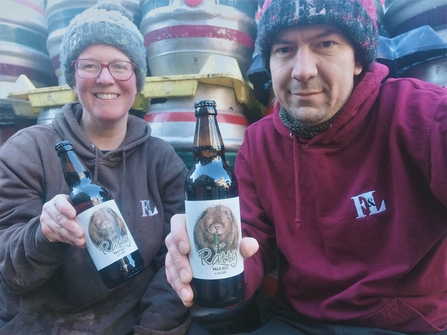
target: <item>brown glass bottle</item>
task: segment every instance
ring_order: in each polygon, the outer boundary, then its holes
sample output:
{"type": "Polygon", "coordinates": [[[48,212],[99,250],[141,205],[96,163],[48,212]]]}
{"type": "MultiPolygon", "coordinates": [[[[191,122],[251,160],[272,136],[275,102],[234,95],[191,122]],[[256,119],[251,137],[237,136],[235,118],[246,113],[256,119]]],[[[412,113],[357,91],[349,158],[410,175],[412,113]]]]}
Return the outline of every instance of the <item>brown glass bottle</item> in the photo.
{"type": "Polygon", "coordinates": [[[76,219],[84,229],[88,250],[92,258],[105,286],[112,289],[145,269],[144,261],[122,216],[110,192],[105,188],[92,180],[91,173],[75,152],[70,141],[63,141],[56,144],[55,149],[61,161],[65,179],[70,189],[69,198],[77,213],[76,219]]]}
{"type": "Polygon", "coordinates": [[[191,243],[191,251],[189,256],[193,270],[192,286],[196,304],[205,307],[224,307],[236,304],[242,300],[245,292],[243,261],[239,248],[241,238],[238,187],[235,175],[225,160],[225,149],[216,117],[217,113],[216,104],[213,100],[202,100],[195,103],[196,126],[193,147],[194,163],[186,179],[185,188],[185,202],[188,233],[191,243]]]}

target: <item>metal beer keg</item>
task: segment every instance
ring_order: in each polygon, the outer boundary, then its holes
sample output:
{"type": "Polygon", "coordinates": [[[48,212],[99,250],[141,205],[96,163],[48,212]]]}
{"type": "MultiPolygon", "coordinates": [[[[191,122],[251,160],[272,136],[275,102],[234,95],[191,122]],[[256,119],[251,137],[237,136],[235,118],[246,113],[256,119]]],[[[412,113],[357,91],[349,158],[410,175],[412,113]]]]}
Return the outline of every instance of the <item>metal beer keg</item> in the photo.
{"type": "Polygon", "coordinates": [[[52,123],[53,119],[55,118],[56,114],[62,111],[62,106],[51,106],[49,107],[44,107],[39,110],[39,113],[37,119],[37,124],[41,125],[45,124],[49,124],[52,123]]]}
{"type": "MultiPolygon", "coordinates": [[[[447,0],[394,0],[391,2],[387,2],[387,8],[384,17],[384,26],[390,37],[394,37],[406,32],[426,25],[430,26],[441,36],[447,37],[446,26],[447,22],[447,0]]],[[[447,38],[443,39],[447,41],[447,38]]]]}
{"type": "MultiPolygon", "coordinates": [[[[200,71],[210,55],[221,55],[231,57],[236,59],[243,74],[247,71],[251,63],[254,47],[257,28],[256,21],[244,12],[229,5],[223,5],[224,1],[210,0],[170,0],[169,6],[162,6],[142,13],[143,17],[140,28],[145,40],[145,44],[149,69],[152,76],[195,74],[200,71]]],[[[147,4],[153,0],[143,1],[142,8],[148,9],[147,4]]]]}
{"type": "Polygon", "coordinates": [[[26,75],[35,87],[43,87],[53,85],[56,81],[51,64],[49,55],[45,47],[45,42],[48,35],[48,30],[47,21],[44,14],[43,0],[29,0],[25,1],[15,0],[2,0],[2,9],[0,13],[0,85],[1,98],[4,98],[13,89],[13,85],[20,75],[26,75]]]}
{"type": "Polygon", "coordinates": [[[217,106],[219,127],[225,144],[226,154],[226,158],[231,166],[233,165],[235,156],[242,143],[245,130],[248,125],[248,122],[244,114],[243,105],[236,101],[235,96],[234,89],[229,87],[199,83],[195,96],[181,97],[175,97],[152,99],[147,112],[143,119],[150,124],[152,131],[152,135],[163,139],[172,145],[177,153],[184,161],[188,165],[192,163],[192,147],[195,128],[194,102],[212,97],[216,102],[217,106]]]}

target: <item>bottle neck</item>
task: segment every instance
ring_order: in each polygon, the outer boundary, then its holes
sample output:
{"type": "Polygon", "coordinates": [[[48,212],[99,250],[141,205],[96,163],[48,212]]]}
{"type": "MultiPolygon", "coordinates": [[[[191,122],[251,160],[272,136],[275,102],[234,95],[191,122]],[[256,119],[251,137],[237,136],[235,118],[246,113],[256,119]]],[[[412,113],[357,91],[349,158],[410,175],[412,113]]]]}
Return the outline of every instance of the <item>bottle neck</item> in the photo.
{"type": "Polygon", "coordinates": [[[86,180],[91,181],[91,175],[88,169],[73,150],[69,150],[60,156],[61,161],[64,168],[64,175],[67,183],[70,187],[78,185],[82,182],[86,180]]]}
{"type": "Polygon", "coordinates": [[[224,158],[225,154],[225,149],[219,127],[217,122],[216,115],[208,114],[210,115],[201,115],[197,116],[196,123],[195,133],[193,145],[193,151],[194,159],[215,159],[224,158]]]}

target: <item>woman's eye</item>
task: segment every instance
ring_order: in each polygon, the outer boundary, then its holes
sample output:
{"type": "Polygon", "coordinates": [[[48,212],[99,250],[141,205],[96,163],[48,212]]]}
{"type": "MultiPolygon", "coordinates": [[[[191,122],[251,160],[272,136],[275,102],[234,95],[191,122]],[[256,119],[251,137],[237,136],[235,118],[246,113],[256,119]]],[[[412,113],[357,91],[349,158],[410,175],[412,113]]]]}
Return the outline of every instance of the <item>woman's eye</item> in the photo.
{"type": "Polygon", "coordinates": [[[94,70],[98,68],[98,65],[94,63],[84,63],[86,64],[81,64],[81,68],[85,70],[92,70],[92,69],[94,70]]]}

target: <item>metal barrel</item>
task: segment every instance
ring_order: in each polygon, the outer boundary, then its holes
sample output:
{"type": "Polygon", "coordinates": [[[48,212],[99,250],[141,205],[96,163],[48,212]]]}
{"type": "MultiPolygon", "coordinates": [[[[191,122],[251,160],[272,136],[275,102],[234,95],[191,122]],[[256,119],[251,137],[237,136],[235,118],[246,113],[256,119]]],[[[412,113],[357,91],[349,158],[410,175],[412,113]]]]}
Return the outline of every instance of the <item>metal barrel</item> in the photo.
{"type": "Polygon", "coordinates": [[[447,56],[439,57],[435,59],[430,60],[414,65],[401,73],[399,77],[407,77],[416,78],[443,86],[447,87],[447,56]]]}
{"type": "Polygon", "coordinates": [[[13,85],[21,74],[26,75],[36,87],[52,86],[56,81],[51,64],[49,55],[45,47],[45,42],[48,35],[48,30],[47,21],[44,14],[44,5],[43,0],[2,0],[0,15],[0,86],[1,98],[4,98],[13,89],[13,85]]]}
{"type": "MultiPolygon", "coordinates": [[[[49,0],[45,9],[45,15],[48,22],[48,38],[46,42],[46,47],[50,56],[53,70],[58,79],[59,85],[65,85],[66,81],[64,76],[61,72],[59,59],[61,39],[66,32],[70,22],[74,17],[95,4],[99,0],[49,0]]],[[[139,27],[142,18],[141,13],[139,0],[114,0],[120,3],[127,9],[133,13],[133,22],[139,27]]]]}
{"type": "Polygon", "coordinates": [[[252,18],[255,18],[256,12],[258,9],[258,0],[220,0],[217,2],[221,5],[229,6],[237,9],[252,18]]]}
{"type": "Polygon", "coordinates": [[[384,17],[383,23],[386,30],[390,37],[394,37],[409,31],[426,25],[430,26],[441,35],[446,34],[443,36],[447,37],[446,29],[447,21],[447,0],[394,0],[391,2],[387,2],[387,8],[384,17]]]}
{"type": "Polygon", "coordinates": [[[415,0],[395,0],[386,2],[387,8],[384,17],[384,25],[390,37],[398,37],[399,41],[396,52],[403,55],[397,61],[396,75],[399,77],[409,77],[416,78],[444,86],[447,85],[447,58],[445,55],[445,49],[447,45],[447,0],[427,0],[423,1],[415,0]]]}
{"type": "Polygon", "coordinates": [[[141,0],[140,3],[142,13],[146,13],[154,9],[164,6],[169,6],[170,2],[170,0],[141,0]]]}
{"type": "Polygon", "coordinates": [[[44,124],[48,124],[52,123],[53,119],[55,118],[56,114],[62,111],[62,106],[50,106],[48,107],[44,107],[40,109],[38,115],[37,120],[37,124],[41,125],[44,124]]]}
{"type": "Polygon", "coordinates": [[[199,83],[195,96],[154,99],[152,99],[144,118],[151,125],[153,136],[162,138],[173,146],[177,153],[189,168],[192,164],[192,147],[196,120],[194,112],[194,102],[198,100],[207,99],[211,99],[216,101],[218,114],[217,116],[226,151],[226,158],[230,165],[234,165],[235,156],[242,143],[245,130],[248,125],[248,122],[244,114],[244,109],[242,105],[236,101],[235,96],[234,89],[229,87],[199,83]]]}
{"type": "MultiPolygon", "coordinates": [[[[253,18],[255,18],[256,12],[258,9],[258,0],[218,0],[219,4],[233,7],[253,18]]],[[[171,0],[143,0],[139,3],[141,4],[142,13],[146,13],[153,9],[158,8],[164,6],[168,6],[171,4],[171,0]]],[[[190,1],[190,4],[199,2],[199,0],[190,1]]],[[[207,0],[210,1],[218,1],[216,0],[207,0]]],[[[188,3],[188,1],[185,2],[188,3]]]]}
{"type": "MultiPolygon", "coordinates": [[[[169,6],[162,6],[143,13],[143,17],[140,28],[145,40],[148,66],[152,76],[196,74],[200,71],[210,55],[221,55],[231,57],[237,60],[241,72],[244,76],[250,65],[253,54],[257,29],[257,25],[254,18],[231,6],[221,4],[212,0],[170,0],[169,6]]],[[[147,4],[152,0],[145,0],[141,7],[148,9],[147,4]]]]}

